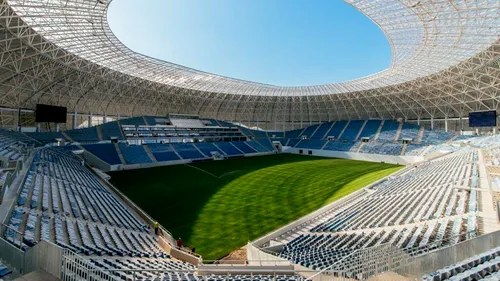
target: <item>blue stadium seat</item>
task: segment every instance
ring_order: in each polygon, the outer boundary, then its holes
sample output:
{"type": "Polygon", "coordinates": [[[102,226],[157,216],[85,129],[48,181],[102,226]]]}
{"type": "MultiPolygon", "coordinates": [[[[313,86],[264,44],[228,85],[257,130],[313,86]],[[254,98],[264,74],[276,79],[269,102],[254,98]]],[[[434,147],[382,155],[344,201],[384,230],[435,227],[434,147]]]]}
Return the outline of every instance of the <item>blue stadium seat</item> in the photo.
{"type": "Polygon", "coordinates": [[[68,141],[66,139],[61,132],[34,132],[32,133],[27,133],[27,135],[42,143],[43,144],[54,143],[55,141],[55,139],[62,139],[66,141],[68,141]]]}
{"type": "Polygon", "coordinates": [[[367,120],[367,121],[359,137],[360,139],[364,137],[366,137],[372,139],[374,138],[376,134],[381,123],[381,120],[367,120]]]}
{"type": "Polygon", "coordinates": [[[198,143],[195,143],[195,146],[205,155],[209,157],[212,157],[212,153],[210,152],[216,152],[222,155],[224,155],[224,153],[212,143],[208,142],[202,142],[198,143]]]}
{"type": "Polygon", "coordinates": [[[119,147],[122,154],[127,165],[128,164],[133,164],[150,163],[152,162],[145,150],[143,146],[137,145],[128,145],[123,143],[119,143],[119,147]]]}
{"type": "Polygon", "coordinates": [[[334,137],[336,140],[345,127],[347,123],[347,121],[343,120],[342,120],[335,122],[335,123],[328,132],[327,131],[326,137],[334,137]]]}
{"type": "Polygon", "coordinates": [[[109,143],[105,143],[103,144],[97,144],[83,145],[84,148],[88,151],[101,159],[106,162],[112,165],[120,164],[124,164],[120,161],[120,159],[116,150],[114,144],[109,143]]]}
{"type": "Polygon", "coordinates": [[[215,143],[215,145],[220,148],[223,152],[229,156],[234,156],[243,155],[244,153],[239,150],[233,145],[229,142],[219,142],[215,143]]]}
{"type": "Polygon", "coordinates": [[[305,139],[307,140],[302,140],[294,147],[309,149],[320,149],[324,146],[327,141],[323,140],[315,139],[305,139]]]}
{"type": "Polygon", "coordinates": [[[144,121],[144,119],[141,115],[141,117],[134,117],[130,118],[120,119],[119,122],[122,125],[146,125],[144,121]]]}
{"type": "Polygon", "coordinates": [[[99,141],[99,138],[97,132],[96,127],[90,127],[88,128],[76,129],[65,131],[66,134],[73,140],[77,142],[94,142],[99,141]]]}
{"type": "Polygon", "coordinates": [[[383,142],[383,141],[388,142],[393,142],[399,127],[399,123],[396,122],[391,120],[385,120],[378,137],[377,140],[383,142]]]}
{"type": "Polygon", "coordinates": [[[322,123],[318,129],[316,131],[311,137],[313,139],[321,139],[326,138],[326,134],[330,129],[333,123],[334,122],[324,122],[326,123],[322,123]]]}
{"type": "Polygon", "coordinates": [[[111,121],[113,122],[108,122],[101,125],[101,129],[103,140],[109,140],[113,137],[119,140],[123,140],[121,128],[120,127],[116,121],[111,121]]]}
{"type": "Polygon", "coordinates": [[[365,121],[363,120],[351,120],[349,124],[340,138],[342,139],[349,140],[355,140],[355,139],[359,132],[365,121]]]}
{"type": "Polygon", "coordinates": [[[209,157],[204,155],[203,155],[196,149],[192,143],[173,143],[172,146],[183,159],[201,159],[209,157]]]}

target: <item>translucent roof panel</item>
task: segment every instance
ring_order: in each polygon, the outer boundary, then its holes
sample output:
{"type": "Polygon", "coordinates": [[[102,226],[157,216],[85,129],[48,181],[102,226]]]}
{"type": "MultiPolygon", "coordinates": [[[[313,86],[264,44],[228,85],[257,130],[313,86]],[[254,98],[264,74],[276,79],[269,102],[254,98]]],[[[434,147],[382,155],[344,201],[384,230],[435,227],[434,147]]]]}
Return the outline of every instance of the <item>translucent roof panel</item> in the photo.
{"type": "Polygon", "coordinates": [[[313,96],[333,94],[342,94],[376,89],[397,85],[429,76],[459,64],[484,51],[498,40],[500,32],[500,1],[492,0],[345,0],[376,23],[387,36],[392,50],[392,64],[387,70],[365,77],[340,83],[302,87],[281,87],[229,78],[208,73],[145,56],[134,52],[121,43],[113,34],[108,25],[106,17],[108,7],[111,1],[101,0],[20,0],[7,2],[10,7],[22,20],[40,36],[67,52],[98,66],[133,77],[168,86],[191,90],[193,95],[207,93],[214,93],[253,96],[313,96]]]}

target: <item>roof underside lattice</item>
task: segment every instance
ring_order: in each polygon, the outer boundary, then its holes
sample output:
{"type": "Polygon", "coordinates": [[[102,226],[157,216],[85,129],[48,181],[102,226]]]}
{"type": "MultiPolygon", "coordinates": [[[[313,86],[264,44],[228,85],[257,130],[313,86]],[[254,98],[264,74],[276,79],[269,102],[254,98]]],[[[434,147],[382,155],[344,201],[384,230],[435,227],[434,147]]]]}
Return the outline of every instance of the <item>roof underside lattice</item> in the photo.
{"type": "Polygon", "coordinates": [[[401,117],[410,119],[466,116],[469,111],[498,109],[500,98],[500,0],[359,0],[345,1],[377,23],[388,38],[393,54],[391,66],[386,70],[367,77],[340,83],[300,87],[283,87],[233,79],[199,71],[148,57],[131,51],[114,36],[107,23],[106,16],[110,0],[26,0],[12,1],[0,0],[0,106],[31,108],[38,102],[66,106],[71,111],[113,115],[184,113],[229,120],[290,121],[321,121],[338,119],[393,118],[401,117]]]}

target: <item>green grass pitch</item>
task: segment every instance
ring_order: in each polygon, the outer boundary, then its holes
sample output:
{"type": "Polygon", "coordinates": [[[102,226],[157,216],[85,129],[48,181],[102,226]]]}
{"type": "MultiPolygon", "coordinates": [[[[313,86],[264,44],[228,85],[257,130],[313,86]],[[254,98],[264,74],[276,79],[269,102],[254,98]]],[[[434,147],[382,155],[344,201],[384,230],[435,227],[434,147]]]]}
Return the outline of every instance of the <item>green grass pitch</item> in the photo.
{"type": "Polygon", "coordinates": [[[112,183],[150,215],[157,220],[177,238],[181,237],[186,245],[193,247],[207,260],[218,259],[251,241],[363,187],[398,170],[401,166],[388,164],[287,154],[232,159],[221,161],[202,162],[186,165],[168,166],[110,173],[112,183]]]}

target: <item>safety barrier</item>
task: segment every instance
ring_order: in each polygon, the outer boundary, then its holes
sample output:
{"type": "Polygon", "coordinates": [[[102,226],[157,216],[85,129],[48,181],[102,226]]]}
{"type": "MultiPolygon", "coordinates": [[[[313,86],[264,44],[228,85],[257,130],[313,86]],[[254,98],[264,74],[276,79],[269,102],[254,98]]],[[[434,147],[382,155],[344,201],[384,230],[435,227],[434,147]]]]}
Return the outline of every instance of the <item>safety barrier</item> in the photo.
{"type": "Polygon", "coordinates": [[[23,272],[22,271],[24,267],[24,252],[20,249],[2,238],[0,238],[0,258],[8,265],[12,268],[13,268],[21,272],[23,272]]]}

